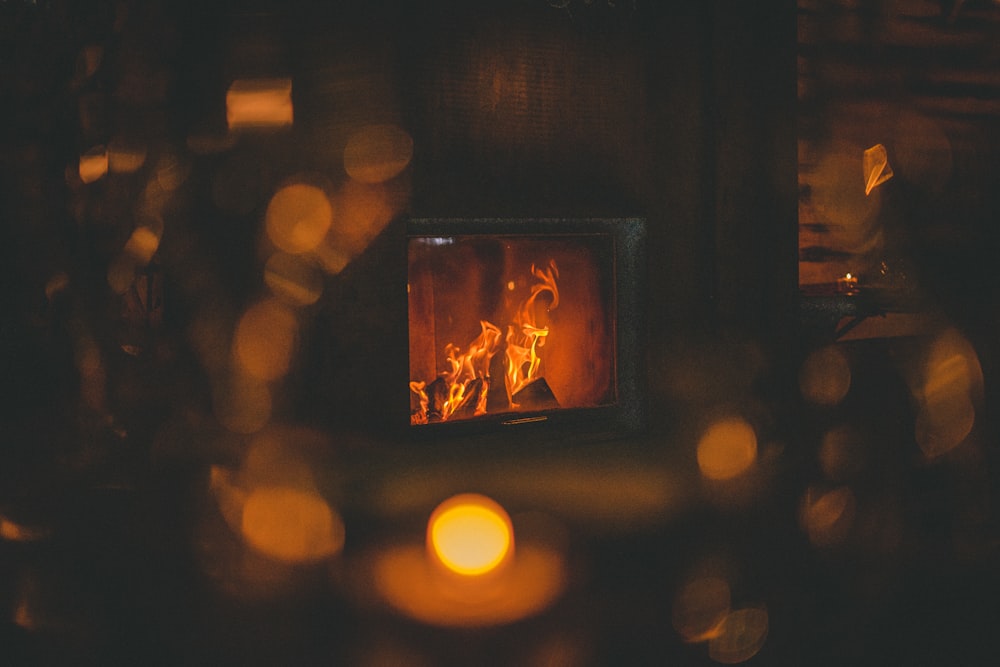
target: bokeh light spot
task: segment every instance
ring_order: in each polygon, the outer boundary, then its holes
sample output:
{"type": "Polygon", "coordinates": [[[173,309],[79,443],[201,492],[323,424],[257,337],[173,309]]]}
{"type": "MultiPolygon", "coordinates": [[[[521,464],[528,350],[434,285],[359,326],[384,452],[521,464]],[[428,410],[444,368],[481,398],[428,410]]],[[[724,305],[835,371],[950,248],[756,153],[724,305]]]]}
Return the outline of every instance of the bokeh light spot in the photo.
{"type": "Polygon", "coordinates": [[[717,422],[709,427],[702,436],[697,447],[697,461],[703,477],[714,480],[726,480],[734,478],[747,471],[755,462],[757,455],[757,439],[755,431],[749,423],[739,418],[729,418],[717,422]]]}
{"type": "Polygon", "coordinates": [[[428,524],[428,548],[434,558],[450,571],[467,576],[482,575],[497,569],[513,552],[513,532],[510,518],[500,505],[487,497],[475,494],[463,494],[451,498],[438,506],[432,514],[428,524]]]}
{"type": "Polygon", "coordinates": [[[918,446],[928,458],[935,458],[950,451],[962,443],[969,435],[974,427],[976,415],[973,403],[967,395],[957,394],[943,396],[925,404],[920,410],[917,416],[915,431],[915,436],[918,446]]]}
{"type": "Polygon", "coordinates": [[[329,199],[321,189],[311,185],[296,183],[282,188],[272,197],[266,212],[266,231],[273,244],[286,252],[296,254],[310,251],[317,247],[322,241],[330,227],[333,216],[333,208],[329,199]]]}
{"type": "Polygon", "coordinates": [[[307,261],[300,256],[277,251],[266,262],[264,275],[265,283],[276,296],[293,305],[300,306],[310,305],[318,301],[322,293],[323,285],[322,273],[314,263],[307,261]]]}
{"type": "Polygon", "coordinates": [[[142,167],[146,160],[147,152],[145,147],[131,142],[121,137],[116,137],[108,143],[108,161],[110,171],[116,173],[134,173],[142,167]]]}
{"type": "Polygon", "coordinates": [[[949,330],[934,340],[929,350],[924,370],[915,434],[918,445],[928,458],[935,458],[951,450],[963,442],[972,431],[976,418],[976,402],[981,399],[983,392],[983,373],[977,354],[968,340],[955,330],[949,330]]]}
{"type": "Polygon", "coordinates": [[[731,607],[731,593],[729,585],[725,580],[717,577],[701,577],[690,581],[679,591],[674,600],[672,615],[673,627],[685,642],[705,641],[718,635],[731,607]]]}
{"type": "Polygon", "coordinates": [[[136,227],[126,243],[124,250],[131,258],[141,265],[148,264],[158,249],[162,232],[162,229],[157,229],[150,225],[145,224],[136,227]]]}
{"type": "Polygon", "coordinates": [[[800,511],[800,523],[814,546],[829,546],[842,542],[847,536],[853,524],[856,503],[854,495],[849,487],[839,487],[826,491],[810,488],[806,493],[802,501],[800,511]]]}
{"type": "Polygon", "coordinates": [[[757,654],[765,643],[769,629],[769,619],[767,611],[762,608],[745,608],[730,613],[724,621],[717,636],[708,641],[708,651],[711,659],[722,664],[737,664],[748,660],[757,654]]]}
{"type": "Polygon", "coordinates": [[[243,536],[249,545],[264,555],[288,563],[305,563],[329,557],[340,551],[345,537],[342,520],[318,494],[290,487],[263,487],[252,490],[244,504],[241,527],[243,536]]]}
{"type": "Polygon", "coordinates": [[[287,373],[294,351],[298,328],[298,323],[294,313],[276,299],[270,297],[250,307],[242,316],[237,326],[234,338],[234,350],[236,358],[242,369],[251,376],[263,380],[275,380],[282,377],[287,373]]]}
{"type": "Polygon", "coordinates": [[[814,404],[830,406],[839,404],[847,394],[850,388],[852,376],[847,357],[839,347],[827,346],[811,353],[804,362],[799,377],[800,389],[804,398],[814,404]]]}
{"type": "Polygon", "coordinates": [[[344,151],[344,163],[346,172],[354,179],[363,183],[380,183],[391,179],[403,171],[410,162],[413,152],[413,142],[409,134],[397,126],[389,124],[367,125],[353,132],[348,139],[344,151]]]}
{"type": "Polygon", "coordinates": [[[227,122],[230,129],[247,128],[269,128],[286,126],[293,124],[292,80],[287,78],[273,79],[239,79],[233,82],[227,92],[226,98],[227,122]]]}
{"type": "Polygon", "coordinates": [[[87,184],[95,182],[100,179],[108,172],[109,164],[108,152],[106,146],[100,145],[90,149],[81,156],[79,160],[79,173],[80,179],[83,183],[87,184]]]}

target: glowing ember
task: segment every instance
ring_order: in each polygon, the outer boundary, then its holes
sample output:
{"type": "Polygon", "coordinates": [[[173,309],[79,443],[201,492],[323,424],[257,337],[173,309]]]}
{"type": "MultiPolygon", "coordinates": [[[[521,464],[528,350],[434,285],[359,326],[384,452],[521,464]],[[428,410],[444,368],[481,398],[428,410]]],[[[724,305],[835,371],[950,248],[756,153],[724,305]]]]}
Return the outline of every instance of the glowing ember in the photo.
{"type": "MultiPolygon", "coordinates": [[[[519,305],[504,336],[499,328],[486,320],[480,320],[481,331],[464,352],[455,344],[449,343],[444,347],[446,367],[433,382],[411,381],[410,388],[412,397],[411,424],[425,424],[431,421],[446,421],[454,417],[471,417],[485,415],[491,402],[496,409],[495,397],[502,395],[506,409],[516,409],[522,406],[516,399],[520,392],[542,378],[542,359],[539,353],[551,331],[541,315],[555,309],[560,301],[556,282],[559,275],[555,260],[550,260],[547,268],[531,267],[531,273],[538,281],[531,287],[529,296],[519,305]],[[503,350],[503,385],[495,381],[500,369],[493,364],[494,357],[503,350]],[[548,295],[549,302],[541,309],[540,298],[548,295]]],[[[550,390],[546,387],[537,390],[531,397],[533,407],[547,407],[556,402],[550,390]]]]}

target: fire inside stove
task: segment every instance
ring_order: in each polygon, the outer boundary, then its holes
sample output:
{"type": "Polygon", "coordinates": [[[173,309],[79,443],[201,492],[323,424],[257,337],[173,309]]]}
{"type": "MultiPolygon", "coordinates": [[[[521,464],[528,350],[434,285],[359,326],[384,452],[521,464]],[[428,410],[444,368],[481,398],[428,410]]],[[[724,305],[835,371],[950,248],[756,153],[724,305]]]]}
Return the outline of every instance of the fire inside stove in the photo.
{"type": "Polygon", "coordinates": [[[415,425],[610,405],[615,401],[613,291],[613,251],[610,238],[597,234],[541,236],[517,235],[420,236],[410,238],[408,248],[409,354],[410,362],[410,423],[415,425]]]}

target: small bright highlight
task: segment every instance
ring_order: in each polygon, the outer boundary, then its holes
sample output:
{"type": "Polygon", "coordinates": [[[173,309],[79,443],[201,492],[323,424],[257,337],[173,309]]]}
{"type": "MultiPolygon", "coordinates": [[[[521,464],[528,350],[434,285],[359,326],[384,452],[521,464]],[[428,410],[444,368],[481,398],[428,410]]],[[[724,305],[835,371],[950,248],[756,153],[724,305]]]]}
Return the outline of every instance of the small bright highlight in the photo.
{"type": "Polygon", "coordinates": [[[479,576],[495,571],[511,557],[513,552],[513,531],[510,519],[505,510],[493,500],[479,494],[462,494],[451,498],[438,506],[432,514],[428,524],[427,545],[431,555],[449,571],[466,576],[479,576]]]}

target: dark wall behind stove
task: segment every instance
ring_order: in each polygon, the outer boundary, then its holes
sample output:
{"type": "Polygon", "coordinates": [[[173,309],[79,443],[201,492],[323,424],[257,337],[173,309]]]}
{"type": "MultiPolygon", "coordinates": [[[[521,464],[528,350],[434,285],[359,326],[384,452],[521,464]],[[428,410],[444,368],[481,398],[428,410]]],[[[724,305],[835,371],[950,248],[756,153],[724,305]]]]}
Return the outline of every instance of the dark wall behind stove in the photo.
{"type": "MultiPolygon", "coordinates": [[[[671,389],[662,383],[679,350],[706,334],[767,341],[779,348],[792,334],[796,279],[794,3],[782,2],[748,8],[745,3],[550,2],[538,1],[513,3],[438,3],[415,10],[409,7],[361,17],[350,39],[366,44],[375,61],[392,67],[380,77],[400,123],[414,136],[410,213],[420,217],[645,217],[648,221],[648,272],[644,287],[650,400],[665,402],[671,389]]],[[[395,360],[362,396],[338,385],[333,391],[352,408],[344,414],[380,424],[378,395],[392,382],[395,360]]],[[[334,333],[356,349],[376,346],[356,339],[354,328],[334,333]]],[[[351,267],[351,278],[372,287],[362,268],[351,267]]],[[[351,322],[347,304],[330,322],[351,322]]],[[[366,300],[399,307],[389,294],[366,300]]],[[[399,328],[385,324],[380,340],[395,336],[399,328]]],[[[382,250],[398,247],[401,228],[388,230],[397,237],[382,250]]]]}

